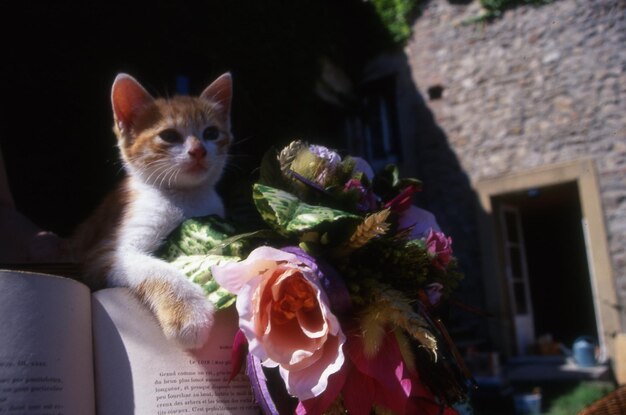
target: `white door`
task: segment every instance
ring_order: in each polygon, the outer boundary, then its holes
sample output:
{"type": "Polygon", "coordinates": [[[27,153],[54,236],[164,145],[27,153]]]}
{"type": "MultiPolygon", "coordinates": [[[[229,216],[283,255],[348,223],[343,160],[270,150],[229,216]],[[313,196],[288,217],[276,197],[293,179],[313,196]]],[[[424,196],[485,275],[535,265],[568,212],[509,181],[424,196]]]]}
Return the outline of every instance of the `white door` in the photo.
{"type": "Polygon", "coordinates": [[[516,337],[517,355],[526,355],[529,348],[535,341],[535,335],[533,314],[524,241],[519,210],[512,206],[504,205],[499,208],[502,237],[504,245],[505,275],[508,284],[511,309],[516,337]]]}

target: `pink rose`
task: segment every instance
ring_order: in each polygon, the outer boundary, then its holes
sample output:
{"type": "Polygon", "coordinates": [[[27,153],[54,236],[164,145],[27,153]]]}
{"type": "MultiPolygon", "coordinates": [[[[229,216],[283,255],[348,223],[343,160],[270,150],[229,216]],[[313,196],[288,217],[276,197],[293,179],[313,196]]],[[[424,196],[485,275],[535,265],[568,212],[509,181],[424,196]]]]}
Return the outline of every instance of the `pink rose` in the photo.
{"type": "Polygon", "coordinates": [[[268,247],[260,247],[251,252],[246,260],[236,263],[229,263],[212,268],[213,276],[221,286],[237,295],[236,305],[239,315],[239,325],[249,344],[249,351],[267,367],[277,366],[290,394],[301,400],[309,399],[320,395],[326,390],[329,376],[339,371],[344,362],[343,345],[346,339],[337,319],[330,309],[328,299],[320,284],[319,275],[296,254],[268,247]]]}
{"type": "Polygon", "coordinates": [[[452,240],[450,237],[446,237],[443,233],[430,230],[426,238],[426,246],[427,250],[433,257],[433,265],[440,269],[445,269],[451,260],[452,258],[452,247],[451,249],[452,240]]]}

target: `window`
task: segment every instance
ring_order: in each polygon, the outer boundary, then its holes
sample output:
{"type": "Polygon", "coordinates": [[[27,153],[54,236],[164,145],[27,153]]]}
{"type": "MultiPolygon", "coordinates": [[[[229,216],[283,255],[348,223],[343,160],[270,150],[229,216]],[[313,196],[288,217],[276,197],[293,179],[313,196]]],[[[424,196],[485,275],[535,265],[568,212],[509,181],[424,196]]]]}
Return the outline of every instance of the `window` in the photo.
{"type": "Polygon", "coordinates": [[[347,118],[345,125],[348,142],[348,151],[352,154],[359,155],[367,159],[375,170],[379,169],[390,163],[397,163],[401,161],[396,105],[395,88],[395,77],[389,76],[365,83],[360,91],[357,112],[347,118]]]}

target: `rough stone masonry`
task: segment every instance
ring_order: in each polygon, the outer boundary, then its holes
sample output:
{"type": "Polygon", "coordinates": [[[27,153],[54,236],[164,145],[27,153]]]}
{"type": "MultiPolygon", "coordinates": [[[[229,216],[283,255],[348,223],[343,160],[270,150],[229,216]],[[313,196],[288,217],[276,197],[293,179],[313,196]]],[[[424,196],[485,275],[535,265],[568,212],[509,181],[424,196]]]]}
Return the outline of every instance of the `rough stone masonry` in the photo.
{"type": "MultiPolygon", "coordinates": [[[[626,305],[626,2],[622,0],[558,0],[541,7],[521,6],[506,11],[503,16],[487,23],[465,24],[468,19],[480,13],[479,2],[450,2],[446,0],[432,0],[424,6],[423,14],[415,21],[413,37],[406,48],[414,82],[425,100],[436,91],[441,97],[427,102],[437,124],[447,137],[447,146],[471,184],[483,179],[527,170],[542,166],[585,158],[593,158],[597,166],[611,258],[617,291],[622,307],[626,305]]],[[[467,206],[459,206],[454,187],[437,185],[446,182],[447,171],[438,167],[443,162],[439,145],[424,138],[418,149],[419,175],[431,189],[427,205],[453,229],[459,229],[458,240],[471,255],[474,227],[467,206]]],[[[626,317],[622,316],[622,328],[626,331],[626,317]]]]}

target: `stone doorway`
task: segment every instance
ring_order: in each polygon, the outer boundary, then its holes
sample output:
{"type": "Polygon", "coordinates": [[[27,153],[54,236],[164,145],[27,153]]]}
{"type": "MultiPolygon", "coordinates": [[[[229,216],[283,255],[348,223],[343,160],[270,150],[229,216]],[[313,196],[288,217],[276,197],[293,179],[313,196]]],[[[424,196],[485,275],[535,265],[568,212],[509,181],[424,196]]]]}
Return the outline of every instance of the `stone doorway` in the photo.
{"type": "MultiPolygon", "coordinates": [[[[577,182],[568,182],[560,184],[528,189],[497,195],[492,198],[492,206],[501,219],[496,222],[497,233],[502,240],[505,235],[520,242],[508,248],[510,254],[504,253],[504,265],[513,278],[509,283],[509,300],[511,307],[513,330],[516,340],[516,355],[561,353],[560,349],[542,348],[536,344],[536,339],[541,338],[570,347],[576,338],[583,335],[599,338],[587,255],[583,219],[577,182]]],[[[500,244],[504,247],[512,243],[501,240],[500,244]]]]}
{"type": "Polygon", "coordinates": [[[529,294],[531,307],[536,308],[532,321],[538,325],[531,330],[535,336],[550,332],[569,347],[573,336],[585,334],[598,337],[602,361],[615,356],[615,334],[620,332],[620,327],[615,282],[609,256],[607,238],[595,164],[593,160],[579,160],[566,163],[544,166],[530,170],[482,180],[473,185],[480,203],[478,214],[486,307],[495,317],[489,321],[490,338],[497,349],[509,356],[518,355],[511,299],[513,295],[506,274],[506,258],[502,246],[501,228],[498,222],[500,206],[514,206],[526,219],[523,229],[534,242],[523,244],[531,250],[528,254],[528,270],[534,269],[533,277],[529,277],[529,294]],[[549,244],[548,232],[556,232],[562,237],[559,242],[549,244]],[[554,245],[569,246],[562,251],[555,249],[554,245]],[[557,261],[551,255],[565,258],[557,261]],[[548,279],[547,274],[559,276],[548,279]],[[582,228],[582,236],[582,249],[580,233],[582,228]],[[563,310],[554,311],[557,307],[563,310]]]}

